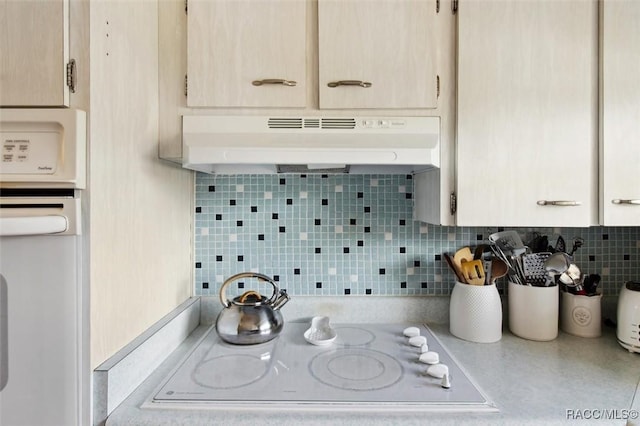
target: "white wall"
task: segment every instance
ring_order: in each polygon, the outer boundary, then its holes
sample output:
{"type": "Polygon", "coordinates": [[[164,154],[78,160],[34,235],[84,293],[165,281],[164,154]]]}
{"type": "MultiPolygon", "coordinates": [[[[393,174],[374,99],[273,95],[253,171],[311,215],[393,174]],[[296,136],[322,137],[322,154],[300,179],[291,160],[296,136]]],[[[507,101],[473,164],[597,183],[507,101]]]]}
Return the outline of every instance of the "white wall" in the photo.
{"type": "Polygon", "coordinates": [[[93,369],[192,294],[191,233],[193,186],[191,173],[158,160],[158,5],[156,0],[100,1],[90,1],[90,181],[90,229],[91,365],[93,369]]]}

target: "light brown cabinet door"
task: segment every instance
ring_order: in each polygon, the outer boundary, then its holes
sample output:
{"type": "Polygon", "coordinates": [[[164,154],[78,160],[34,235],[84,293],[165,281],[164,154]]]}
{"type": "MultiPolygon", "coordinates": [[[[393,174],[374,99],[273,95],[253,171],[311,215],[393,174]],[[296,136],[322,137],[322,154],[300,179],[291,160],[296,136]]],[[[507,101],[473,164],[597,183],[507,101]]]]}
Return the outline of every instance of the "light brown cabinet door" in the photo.
{"type": "Polygon", "coordinates": [[[318,0],[319,74],[319,108],[435,108],[437,104],[436,49],[436,0],[318,0]]]}
{"type": "Polygon", "coordinates": [[[640,226],[640,49],[640,2],[636,0],[605,0],[603,4],[602,27],[602,126],[601,189],[601,224],[612,226],[640,226]]]}
{"type": "Polygon", "coordinates": [[[239,1],[219,0],[190,0],[188,4],[188,31],[187,35],[188,69],[188,107],[306,107],[306,17],[308,0],[243,0],[239,1]]]}
{"type": "Polygon", "coordinates": [[[16,0],[0,0],[0,106],[69,106],[69,92],[66,82],[66,66],[69,59],[69,5],[67,0],[28,1],[16,0]]]}
{"type": "Polygon", "coordinates": [[[598,141],[597,124],[598,6],[595,0],[550,1],[544,0],[505,0],[477,1],[472,0],[461,3],[458,13],[457,160],[457,224],[467,226],[588,226],[597,223],[597,169],[598,141]]]}

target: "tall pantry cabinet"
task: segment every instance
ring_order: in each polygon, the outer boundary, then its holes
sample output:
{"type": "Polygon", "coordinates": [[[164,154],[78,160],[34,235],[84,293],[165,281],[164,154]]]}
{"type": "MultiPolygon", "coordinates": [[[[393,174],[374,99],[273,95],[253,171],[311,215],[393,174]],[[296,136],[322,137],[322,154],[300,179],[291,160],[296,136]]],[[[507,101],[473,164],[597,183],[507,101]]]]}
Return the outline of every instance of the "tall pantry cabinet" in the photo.
{"type": "Polygon", "coordinates": [[[158,160],[159,119],[158,106],[158,2],[145,0],[111,1],[64,0],[33,1],[6,0],[0,2],[0,94],[1,106],[39,107],[48,106],[77,108],[87,112],[88,130],[88,187],[83,192],[83,280],[90,296],[79,301],[90,325],[90,332],[83,336],[83,381],[78,424],[91,424],[89,378],[93,369],[143,332],[191,295],[191,231],[193,180],[192,173],[158,160]],[[66,57],[76,59],[76,92],[67,89],[63,77],[66,57]],[[45,97],[50,85],[56,97],[45,97]],[[54,59],[51,64],[40,60],[50,55],[54,59]],[[60,93],[69,90],[68,101],[60,93]],[[54,76],[52,83],[39,81],[54,76]]]}

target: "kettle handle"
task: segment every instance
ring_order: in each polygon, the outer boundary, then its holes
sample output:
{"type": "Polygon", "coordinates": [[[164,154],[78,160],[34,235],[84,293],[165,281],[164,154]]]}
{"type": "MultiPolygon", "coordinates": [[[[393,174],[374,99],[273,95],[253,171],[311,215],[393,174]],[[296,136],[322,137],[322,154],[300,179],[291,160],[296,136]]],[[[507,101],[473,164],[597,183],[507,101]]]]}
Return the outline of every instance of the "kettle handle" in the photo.
{"type": "Polygon", "coordinates": [[[225,281],[220,289],[219,297],[222,304],[227,309],[231,304],[228,299],[226,295],[226,287],[231,283],[237,280],[244,278],[256,278],[262,281],[266,281],[272,285],[274,290],[272,296],[268,299],[267,303],[272,304],[275,300],[279,293],[279,289],[276,283],[269,277],[265,275],[259,273],[247,272],[243,272],[234,275],[230,277],[225,281]]]}

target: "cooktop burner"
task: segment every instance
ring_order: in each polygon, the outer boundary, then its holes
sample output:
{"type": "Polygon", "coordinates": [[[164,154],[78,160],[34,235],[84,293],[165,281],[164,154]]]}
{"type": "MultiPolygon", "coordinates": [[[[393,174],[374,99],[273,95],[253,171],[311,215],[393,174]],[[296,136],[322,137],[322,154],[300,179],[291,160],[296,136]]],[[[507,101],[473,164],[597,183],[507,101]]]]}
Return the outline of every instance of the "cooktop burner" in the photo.
{"type": "Polygon", "coordinates": [[[215,409],[242,405],[251,408],[261,408],[304,405],[330,409],[406,409],[430,411],[498,411],[472,382],[429,329],[425,326],[418,327],[421,336],[426,338],[428,348],[411,345],[402,331],[408,326],[394,324],[355,324],[333,325],[338,337],[333,343],[325,346],[310,345],[303,337],[309,323],[287,323],[279,337],[269,342],[256,345],[233,345],[220,340],[213,325],[152,395],[142,407],[149,408],[177,408],[181,406],[215,409]],[[420,355],[427,349],[439,358],[438,366],[419,361],[420,355]],[[447,371],[449,388],[443,387],[442,368],[447,371]]]}

